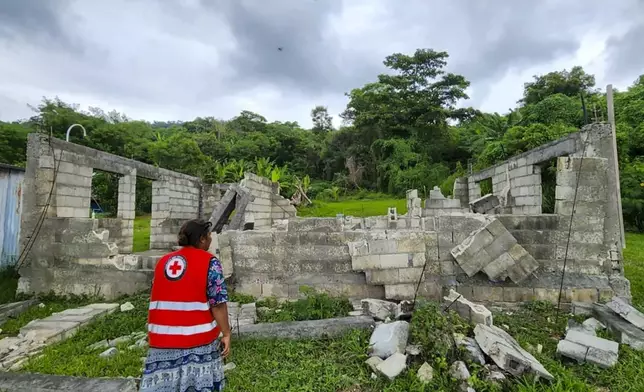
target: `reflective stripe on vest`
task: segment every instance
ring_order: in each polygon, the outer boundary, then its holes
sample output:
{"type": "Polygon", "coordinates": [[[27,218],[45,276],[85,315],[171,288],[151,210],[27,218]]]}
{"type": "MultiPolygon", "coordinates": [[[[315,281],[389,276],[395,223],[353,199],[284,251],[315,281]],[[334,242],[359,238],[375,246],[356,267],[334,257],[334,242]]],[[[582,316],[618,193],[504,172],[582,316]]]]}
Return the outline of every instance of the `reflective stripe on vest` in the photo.
{"type": "Polygon", "coordinates": [[[165,301],[151,301],[149,306],[149,310],[159,310],[182,311],[209,311],[210,307],[208,303],[198,302],[187,302],[165,301]]]}
{"type": "Polygon", "coordinates": [[[169,335],[179,335],[186,336],[199,334],[209,332],[214,330],[217,328],[217,324],[214,320],[213,322],[209,323],[192,326],[170,326],[154,324],[148,324],[148,331],[152,333],[158,334],[169,335]]]}

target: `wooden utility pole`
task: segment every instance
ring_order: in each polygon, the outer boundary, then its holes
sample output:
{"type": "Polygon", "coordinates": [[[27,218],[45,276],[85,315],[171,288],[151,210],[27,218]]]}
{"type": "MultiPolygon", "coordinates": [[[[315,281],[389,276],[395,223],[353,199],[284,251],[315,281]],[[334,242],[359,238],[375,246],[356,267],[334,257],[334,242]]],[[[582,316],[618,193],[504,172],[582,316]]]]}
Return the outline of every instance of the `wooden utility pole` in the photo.
{"type": "Polygon", "coordinates": [[[612,83],[606,86],[607,110],[608,123],[610,123],[612,132],[612,142],[614,158],[614,173],[616,180],[616,194],[618,209],[620,229],[620,236],[622,249],[626,247],[625,238],[623,217],[622,212],[621,189],[620,184],[619,167],[616,134],[616,126],[614,109],[614,105],[612,83]]]}

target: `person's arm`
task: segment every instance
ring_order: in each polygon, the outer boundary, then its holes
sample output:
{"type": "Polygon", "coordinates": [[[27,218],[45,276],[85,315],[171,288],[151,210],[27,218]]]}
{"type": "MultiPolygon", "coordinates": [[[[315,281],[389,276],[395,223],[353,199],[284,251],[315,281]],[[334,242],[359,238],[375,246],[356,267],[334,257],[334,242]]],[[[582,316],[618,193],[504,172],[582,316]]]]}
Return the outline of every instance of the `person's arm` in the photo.
{"type": "Polygon", "coordinates": [[[229,355],[231,334],[227,304],[228,300],[227,289],[221,264],[217,258],[213,257],[210,262],[208,274],[207,295],[211,308],[211,312],[214,318],[221,330],[223,336],[221,340],[223,347],[222,354],[225,358],[229,355]]]}

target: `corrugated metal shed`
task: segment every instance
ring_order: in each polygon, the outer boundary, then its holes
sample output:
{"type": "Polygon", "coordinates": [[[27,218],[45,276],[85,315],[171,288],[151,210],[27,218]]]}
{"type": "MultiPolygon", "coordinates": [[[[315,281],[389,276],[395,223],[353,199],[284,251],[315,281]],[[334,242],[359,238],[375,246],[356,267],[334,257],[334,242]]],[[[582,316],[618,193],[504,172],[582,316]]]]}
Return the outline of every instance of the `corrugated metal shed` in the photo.
{"type": "Polygon", "coordinates": [[[15,263],[19,254],[19,242],[20,226],[22,207],[22,192],[24,180],[24,169],[8,165],[0,164],[0,269],[15,263]]]}

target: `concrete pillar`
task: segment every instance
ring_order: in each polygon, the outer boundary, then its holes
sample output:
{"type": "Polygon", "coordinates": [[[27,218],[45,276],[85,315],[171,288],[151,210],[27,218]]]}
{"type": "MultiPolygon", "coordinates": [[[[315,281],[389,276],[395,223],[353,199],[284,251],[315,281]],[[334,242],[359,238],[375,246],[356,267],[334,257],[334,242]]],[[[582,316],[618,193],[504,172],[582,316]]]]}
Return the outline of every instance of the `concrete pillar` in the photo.
{"type": "Polygon", "coordinates": [[[127,175],[120,177],[118,191],[118,205],[117,216],[121,221],[121,241],[119,241],[119,249],[120,253],[131,253],[133,245],[134,224],[136,200],[136,170],[133,170],[127,175]]]}

